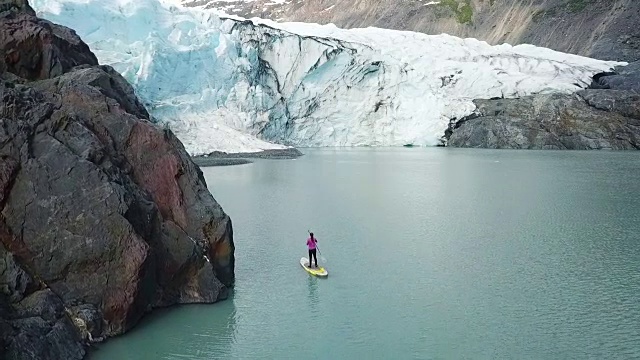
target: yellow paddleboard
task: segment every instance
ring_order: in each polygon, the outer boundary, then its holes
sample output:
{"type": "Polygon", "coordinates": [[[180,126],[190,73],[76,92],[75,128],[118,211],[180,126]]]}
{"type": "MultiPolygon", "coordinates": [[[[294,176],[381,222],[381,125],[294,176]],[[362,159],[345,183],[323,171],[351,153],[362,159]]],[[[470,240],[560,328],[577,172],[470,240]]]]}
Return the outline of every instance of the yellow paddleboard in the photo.
{"type": "Polygon", "coordinates": [[[303,257],[300,261],[301,266],[308,272],[313,275],[321,277],[325,277],[328,276],[328,272],[321,266],[318,268],[311,268],[307,265],[309,265],[309,261],[308,259],[303,257]]]}

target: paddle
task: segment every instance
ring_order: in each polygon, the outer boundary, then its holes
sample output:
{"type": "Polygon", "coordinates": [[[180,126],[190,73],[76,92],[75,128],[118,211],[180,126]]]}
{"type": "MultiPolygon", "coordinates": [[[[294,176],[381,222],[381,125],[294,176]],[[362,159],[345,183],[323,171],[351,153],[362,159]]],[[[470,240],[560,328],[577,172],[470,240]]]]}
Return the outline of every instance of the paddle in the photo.
{"type": "MultiPolygon", "coordinates": [[[[322,263],[326,263],[327,261],[325,257],[323,256],[322,255],[320,250],[316,242],[316,248],[318,252],[319,256],[320,254],[320,259],[322,263]]],[[[311,265],[311,257],[309,260],[309,264],[311,265]]],[[[311,233],[308,229],[308,233],[311,234],[311,233]]]]}
{"type": "Polygon", "coordinates": [[[320,255],[320,259],[322,263],[326,263],[327,261],[325,257],[323,256],[322,255],[318,246],[317,245],[316,243],[316,247],[318,251],[318,252],[320,255]]]}

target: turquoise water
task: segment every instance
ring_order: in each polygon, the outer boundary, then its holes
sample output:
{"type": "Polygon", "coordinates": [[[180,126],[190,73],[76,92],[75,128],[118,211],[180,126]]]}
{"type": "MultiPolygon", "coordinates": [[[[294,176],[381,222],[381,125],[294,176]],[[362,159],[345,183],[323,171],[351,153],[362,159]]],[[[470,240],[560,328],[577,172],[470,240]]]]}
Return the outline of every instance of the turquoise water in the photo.
{"type": "Polygon", "coordinates": [[[233,220],[236,248],[236,286],[232,299],[213,305],[189,305],[156,312],[130,333],[101,345],[92,359],[580,359],[628,359],[640,356],[640,152],[509,151],[405,148],[395,149],[304,150],[306,155],[296,160],[258,160],[254,164],[202,169],[213,194],[233,220]],[[299,258],[306,255],[305,242],[308,228],[316,233],[329,275],[327,279],[312,278],[299,266],[299,258]]]}

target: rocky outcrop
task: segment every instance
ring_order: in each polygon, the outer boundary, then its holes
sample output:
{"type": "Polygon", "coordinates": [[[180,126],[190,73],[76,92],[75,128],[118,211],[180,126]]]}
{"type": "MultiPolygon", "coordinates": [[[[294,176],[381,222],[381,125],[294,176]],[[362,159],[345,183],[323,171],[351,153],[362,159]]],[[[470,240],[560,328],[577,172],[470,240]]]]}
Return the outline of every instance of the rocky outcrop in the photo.
{"type": "Polygon", "coordinates": [[[625,66],[616,68],[616,72],[600,74],[594,77],[594,80],[590,87],[593,89],[609,89],[630,91],[640,93],[640,61],[638,61],[625,66]]]}
{"type": "Polygon", "coordinates": [[[214,302],[225,298],[234,281],[234,247],[231,221],[208,191],[202,174],[173,133],[154,125],[129,84],[113,68],[98,65],[95,57],[73,31],[37,18],[26,2],[2,0],[0,6],[0,159],[0,358],[19,359],[79,359],[84,357],[86,344],[126,332],[147,312],[154,308],[179,303],[214,302]]]}
{"type": "Polygon", "coordinates": [[[67,72],[75,66],[82,64],[98,65],[97,59],[86,44],[72,30],[35,17],[35,13],[25,1],[15,1],[3,0],[0,4],[0,12],[3,16],[0,38],[0,49],[4,50],[3,58],[7,71],[27,80],[37,80],[51,78],[67,72]]]}
{"type": "Polygon", "coordinates": [[[462,147],[533,149],[614,149],[619,150],[640,149],[640,62],[619,69],[614,73],[596,75],[590,89],[582,90],[572,95],[556,94],[542,94],[516,99],[474,100],[477,109],[474,114],[458,121],[454,121],[445,135],[447,146],[462,147]]]}
{"type": "Polygon", "coordinates": [[[472,37],[492,43],[531,44],[605,60],[635,61],[640,59],[640,2],[633,0],[443,0],[434,1],[360,0],[298,0],[294,1],[248,0],[182,0],[185,5],[222,9],[231,14],[250,18],[255,16],[274,20],[311,22],[324,24],[332,23],[342,28],[361,28],[372,26],[391,29],[416,31],[435,35],[443,33],[461,37],[472,37]]]}
{"type": "Polygon", "coordinates": [[[192,157],[193,161],[198,165],[203,167],[239,165],[252,163],[251,159],[294,159],[304,155],[298,149],[292,148],[287,148],[285,149],[269,149],[258,152],[240,153],[213,152],[204,156],[196,156],[192,157]]]}

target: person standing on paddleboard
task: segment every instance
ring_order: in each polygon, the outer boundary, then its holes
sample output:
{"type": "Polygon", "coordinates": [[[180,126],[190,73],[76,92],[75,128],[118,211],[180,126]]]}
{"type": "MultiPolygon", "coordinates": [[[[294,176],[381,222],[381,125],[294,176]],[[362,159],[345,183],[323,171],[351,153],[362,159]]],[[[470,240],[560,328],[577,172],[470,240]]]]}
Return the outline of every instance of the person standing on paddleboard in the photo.
{"type": "Polygon", "coordinates": [[[315,261],[315,265],[316,269],[318,266],[317,261],[316,250],[317,252],[316,247],[317,239],[315,238],[313,233],[310,233],[310,237],[307,239],[307,243],[309,255],[309,267],[313,267],[312,264],[312,255],[315,261]]]}

